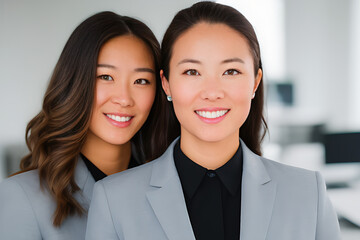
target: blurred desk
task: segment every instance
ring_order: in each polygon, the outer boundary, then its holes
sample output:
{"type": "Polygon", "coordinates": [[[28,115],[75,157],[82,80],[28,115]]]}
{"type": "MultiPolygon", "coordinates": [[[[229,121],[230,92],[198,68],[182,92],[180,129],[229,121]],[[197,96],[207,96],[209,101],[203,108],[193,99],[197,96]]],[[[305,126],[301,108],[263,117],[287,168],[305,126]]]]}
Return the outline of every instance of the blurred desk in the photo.
{"type": "Polygon", "coordinates": [[[342,240],[359,240],[360,238],[360,228],[356,226],[344,219],[340,219],[340,225],[342,240]]]}
{"type": "Polygon", "coordinates": [[[359,227],[359,231],[360,229],[360,188],[356,188],[348,187],[350,188],[330,189],[329,188],[328,193],[333,205],[337,212],[339,216],[340,217],[344,218],[355,225],[359,227]]]}
{"type": "Polygon", "coordinates": [[[360,163],[352,163],[350,164],[327,164],[325,168],[321,171],[326,181],[329,186],[341,185],[342,183],[346,183],[349,187],[339,188],[328,188],[328,194],[337,213],[339,217],[340,221],[340,226],[343,240],[360,240],[360,183],[359,179],[360,175],[360,163]]]}
{"type": "Polygon", "coordinates": [[[328,192],[329,196],[332,202],[334,207],[336,210],[340,220],[340,226],[342,234],[342,240],[360,240],[360,188],[354,187],[347,187],[349,188],[329,189],[328,192]]]}
{"type": "Polygon", "coordinates": [[[328,187],[328,194],[337,212],[340,219],[340,226],[343,240],[360,240],[360,163],[329,164],[325,164],[324,157],[324,148],[322,144],[314,143],[302,143],[289,145],[279,150],[281,157],[281,162],[294,166],[312,170],[320,171],[328,187]],[[331,187],[348,186],[343,188],[331,188],[331,187]]]}

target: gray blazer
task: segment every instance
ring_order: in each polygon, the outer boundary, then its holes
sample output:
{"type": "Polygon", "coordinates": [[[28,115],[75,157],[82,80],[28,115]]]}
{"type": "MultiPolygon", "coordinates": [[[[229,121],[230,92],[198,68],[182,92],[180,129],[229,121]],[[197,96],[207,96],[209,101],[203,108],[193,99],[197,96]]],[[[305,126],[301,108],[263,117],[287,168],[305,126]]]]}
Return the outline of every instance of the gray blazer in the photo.
{"type": "MultiPolygon", "coordinates": [[[[56,205],[46,188],[42,191],[39,184],[39,176],[37,170],[33,170],[5,179],[0,185],[0,240],[36,240],[40,239],[63,240],[80,240],[85,238],[85,233],[87,216],[75,216],[69,217],[65,220],[60,228],[56,228],[52,225],[53,219],[53,215],[56,205]]],[[[93,187],[95,182],[83,161],[79,158],[75,173],[75,181],[81,190],[74,196],[87,211],[92,194],[93,187]]]]}
{"type": "MultiPolygon", "coordinates": [[[[249,150],[243,142],[241,142],[243,153],[243,174],[242,187],[240,240],[337,240],[341,238],[336,214],[326,194],[325,184],[319,173],[288,166],[262,158],[249,150]]],[[[174,141],[166,152],[160,158],[142,166],[117,174],[108,177],[96,183],[90,208],[86,236],[87,240],[111,239],[142,240],[146,239],[153,240],[188,240],[195,239],[189,219],[181,185],[173,159],[174,141]]]]}

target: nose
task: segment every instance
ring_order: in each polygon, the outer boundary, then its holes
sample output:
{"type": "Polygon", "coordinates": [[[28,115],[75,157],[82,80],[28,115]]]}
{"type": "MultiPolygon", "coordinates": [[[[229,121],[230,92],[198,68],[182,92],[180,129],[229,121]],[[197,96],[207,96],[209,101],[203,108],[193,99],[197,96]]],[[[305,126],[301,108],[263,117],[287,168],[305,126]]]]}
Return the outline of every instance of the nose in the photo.
{"type": "Polygon", "coordinates": [[[221,79],[210,79],[212,80],[204,81],[203,86],[203,88],[201,92],[201,98],[205,100],[215,101],[216,100],[224,98],[225,94],[223,88],[222,89],[221,79]]]}
{"type": "Polygon", "coordinates": [[[111,101],[112,103],[120,105],[122,107],[130,107],[134,105],[134,100],[132,97],[132,95],[131,90],[129,86],[121,85],[117,86],[114,86],[112,93],[111,101]]]}

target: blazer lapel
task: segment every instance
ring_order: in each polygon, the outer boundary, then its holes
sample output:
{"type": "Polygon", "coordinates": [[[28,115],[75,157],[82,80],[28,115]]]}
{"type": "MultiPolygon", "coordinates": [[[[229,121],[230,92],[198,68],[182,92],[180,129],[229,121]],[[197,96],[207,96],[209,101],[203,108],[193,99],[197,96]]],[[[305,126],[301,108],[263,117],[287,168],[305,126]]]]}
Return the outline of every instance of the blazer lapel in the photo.
{"type": "Polygon", "coordinates": [[[174,162],[173,155],[173,150],[175,143],[179,139],[176,139],[169,147],[167,151],[154,163],[150,183],[151,188],[147,193],[147,197],[150,204],[164,231],[169,239],[174,240],[195,240],[188,214],[184,197],[181,185],[174,162]]]}
{"type": "Polygon", "coordinates": [[[276,183],[272,181],[260,157],[252,152],[246,147],[245,143],[241,141],[244,156],[243,163],[242,196],[241,213],[241,217],[240,240],[262,240],[266,239],[269,224],[271,220],[273,206],[275,201],[276,193],[276,183]]]}
{"type": "Polygon", "coordinates": [[[92,196],[93,189],[95,182],[89,171],[80,156],[79,157],[77,163],[77,165],[75,171],[75,181],[81,190],[81,194],[77,194],[75,195],[78,201],[79,201],[83,204],[81,205],[87,209],[88,209],[92,196]]]}

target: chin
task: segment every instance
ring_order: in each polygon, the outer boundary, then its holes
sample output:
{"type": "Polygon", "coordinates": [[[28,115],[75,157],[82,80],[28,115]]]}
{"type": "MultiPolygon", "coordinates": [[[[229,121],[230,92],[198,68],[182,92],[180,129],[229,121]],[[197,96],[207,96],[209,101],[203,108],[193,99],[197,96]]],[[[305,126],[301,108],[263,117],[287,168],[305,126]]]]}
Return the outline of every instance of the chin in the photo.
{"type": "Polygon", "coordinates": [[[219,142],[226,139],[226,136],[224,135],[220,135],[217,133],[207,133],[205,134],[201,134],[197,136],[198,139],[204,142],[208,142],[213,143],[219,142]]]}
{"type": "Polygon", "coordinates": [[[115,138],[111,139],[107,139],[107,141],[105,141],[109,144],[114,145],[122,145],[130,141],[132,139],[125,138],[127,139],[121,138],[115,138]]]}

